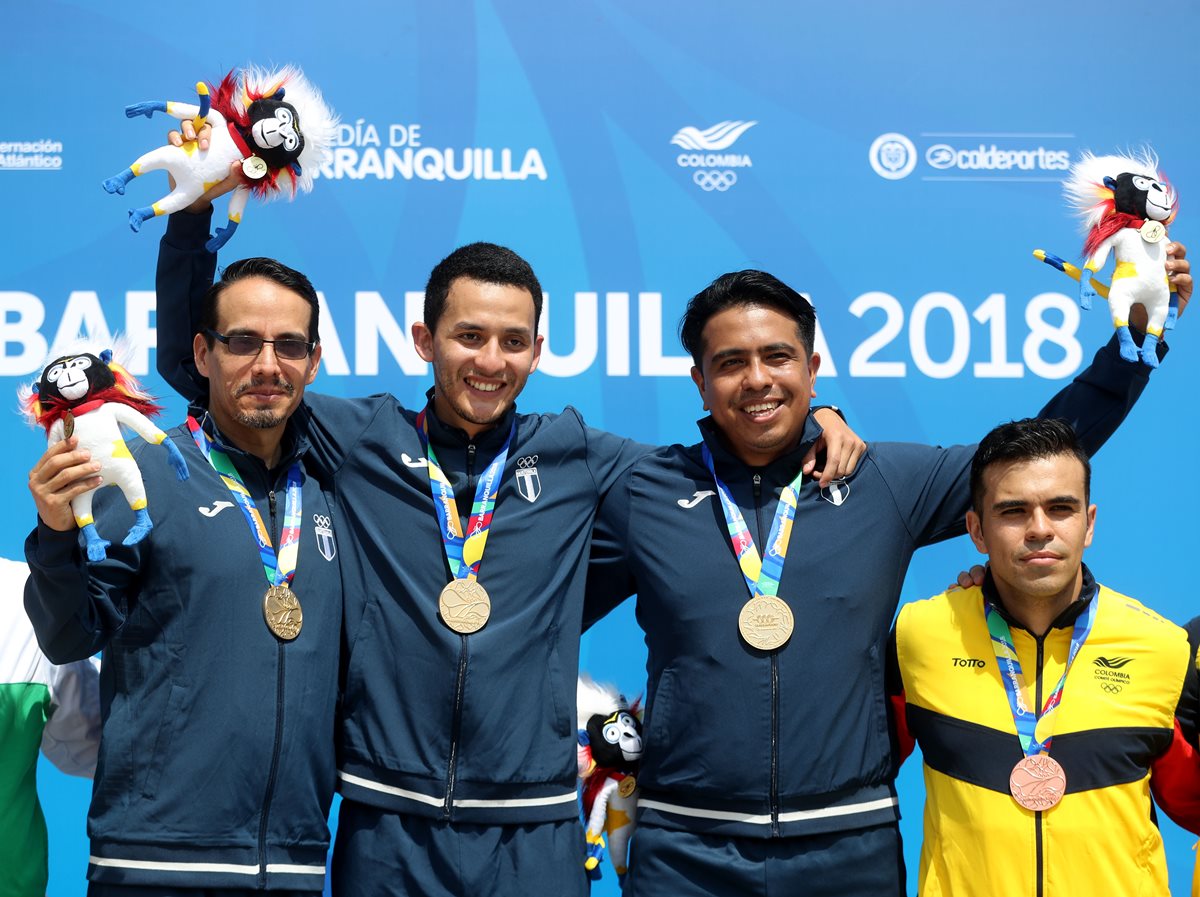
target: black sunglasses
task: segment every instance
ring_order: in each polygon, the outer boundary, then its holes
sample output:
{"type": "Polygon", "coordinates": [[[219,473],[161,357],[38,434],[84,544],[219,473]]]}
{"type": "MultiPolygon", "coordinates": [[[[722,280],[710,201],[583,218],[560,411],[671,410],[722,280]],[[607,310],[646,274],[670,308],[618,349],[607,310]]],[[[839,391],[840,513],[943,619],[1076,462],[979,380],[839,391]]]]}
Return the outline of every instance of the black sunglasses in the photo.
{"type": "Polygon", "coordinates": [[[277,357],[289,360],[301,360],[308,357],[315,349],[316,341],[307,341],[295,339],[266,339],[252,335],[226,335],[207,328],[205,334],[225,344],[231,354],[238,356],[257,356],[261,351],[264,344],[271,344],[277,357]]]}

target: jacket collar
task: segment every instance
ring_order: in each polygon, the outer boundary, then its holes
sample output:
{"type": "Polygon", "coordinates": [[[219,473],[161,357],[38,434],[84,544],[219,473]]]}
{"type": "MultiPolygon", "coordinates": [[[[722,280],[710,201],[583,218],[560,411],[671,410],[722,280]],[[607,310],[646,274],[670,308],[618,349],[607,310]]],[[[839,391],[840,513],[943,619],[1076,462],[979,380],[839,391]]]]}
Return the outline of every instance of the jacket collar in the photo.
{"type": "MultiPolygon", "coordinates": [[[[1086,564],[1081,564],[1082,572],[1082,581],[1080,595],[1054,619],[1050,629],[1064,629],[1073,627],[1076,620],[1098,593],[1098,585],[1086,564]]],[[[1029,630],[1013,617],[1004,606],[995,585],[990,568],[986,571],[982,589],[983,595],[1009,625],[1028,632],[1029,630]]]]}
{"type": "Polygon", "coordinates": [[[430,388],[427,392],[426,420],[428,424],[430,441],[438,448],[464,448],[469,445],[475,445],[477,450],[499,450],[507,438],[516,412],[515,402],[496,424],[474,437],[469,436],[464,429],[443,422],[435,412],[433,402],[434,388],[430,388]]]}
{"type": "MultiPolygon", "coordinates": [[[[277,470],[297,460],[308,451],[309,443],[307,434],[308,420],[311,411],[303,400],[288,420],[282,438],[280,460],[273,470],[277,470]]],[[[198,421],[202,429],[221,444],[229,454],[246,458],[254,457],[227,439],[220,431],[204,403],[198,401],[189,404],[188,413],[198,421]]],[[[260,459],[255,458],[258,463],[262,463],[260,459]]]]}
{"type": "Polygon", "coordinates": [[[718,472],[722,477],[733,476],[735,471],[752,471],[765,473],[770,479],[790,482],[802,466],[803,458],[822,433],[822,429],[810,412],[805,421],[802,436],[797,446],[763,467],[754,467],[747,464],[729,450],[720,431],[710,416],[697,421],[704,443],[708,445],[718,472]]]}

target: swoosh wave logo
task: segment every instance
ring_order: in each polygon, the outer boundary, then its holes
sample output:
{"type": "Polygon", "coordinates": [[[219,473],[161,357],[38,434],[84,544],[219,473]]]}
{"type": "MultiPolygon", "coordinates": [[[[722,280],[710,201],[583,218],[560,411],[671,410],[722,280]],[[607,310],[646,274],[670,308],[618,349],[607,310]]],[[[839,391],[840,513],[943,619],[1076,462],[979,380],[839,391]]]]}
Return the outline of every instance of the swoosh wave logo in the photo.
{"type": "Polygon", "coordinates": [[[757,124],[757,121],[723,121],[703,131],[691,126],[682,127],[672,138],[670,142],[685,149],[714,151],[726,149],[734,143],[750,128],[757,124]]]}

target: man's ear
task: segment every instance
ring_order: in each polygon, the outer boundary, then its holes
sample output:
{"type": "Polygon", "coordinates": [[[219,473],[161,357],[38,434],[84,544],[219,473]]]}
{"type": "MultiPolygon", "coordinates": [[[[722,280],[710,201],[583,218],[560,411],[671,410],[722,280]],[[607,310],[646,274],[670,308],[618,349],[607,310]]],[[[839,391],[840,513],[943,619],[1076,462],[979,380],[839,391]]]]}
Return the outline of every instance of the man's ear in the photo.
{"type": "Polygon", "coordinates": [[[433,334],[423,321],[417,321],[412,324],[411,330],[414,348],[421,359],[430,364],[433,360],[433,334]]]}
{"type": "Polygon", "coordinates": [[[194,335],[193,344],[193,351],[194,359],[197,369],[202,376],[209,377],[208,362],[208,357],[210,350],[207,340],[204,334],[198,333],[194,335]]]}
{"type": "Polygon", "coordinates": [[[697,388],[702,399],[704,411],[710,410],[705,395],[705,382],[703,374],[698,366],[693,366],[690,371],[690,375],[697,388]]]}
{"type": "Polygon", "coordinates": [[[982,530],[981,520],[978,514],[972,509],[967,511],[965,520],[968,533],[977,550],[984,555],[989,554],[982,530]]]}

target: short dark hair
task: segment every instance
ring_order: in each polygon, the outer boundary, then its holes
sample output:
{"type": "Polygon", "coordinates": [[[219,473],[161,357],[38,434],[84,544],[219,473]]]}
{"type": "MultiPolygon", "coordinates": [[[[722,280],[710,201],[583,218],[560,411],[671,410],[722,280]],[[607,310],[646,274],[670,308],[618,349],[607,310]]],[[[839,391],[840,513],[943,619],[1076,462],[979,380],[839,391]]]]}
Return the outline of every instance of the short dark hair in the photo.
{"type": "Polygon", "coordinates": [[[542,288],[530,264],[514,251],[493,243],[475,242],[458,248],[436,265],[432,271],[426,286],[424,308],[424,324],[433,333],[445,309],[447,297],[453,282],[461,277],[483,283],[520,288],[530,293],[534,307],[534,332],[536,336],[543,305],[542,288]]]}
{"type": "Polygon", "coordinates": [[[1090,500],[1090,460],[1079,443],[1072,425],[1065,420],[1045,418],[1028,418],[999,425],[987,434],[978,446],[972,462],[970,477],[970,486],[973,508],[977,514],[981,514],[984,495],[984,473],[989,466],[999,463],[1026,461],[1062,455],[1073,455],[1082,465],[1084,476],[1085,502],[1090,500]]]}
{"type": "Polygon", "coordinates": [[[760,306],[774,309],[795,320],[800,339],[807,353],[811,356],[814,344],[816,315],[813,305],[798,292],[769,273],[748,269],[721,275],[689,301],[679,327],[681,343],[698,368],[702,365],[703,346],[702,333],[709,319],[728,308],[736,306],[760,306]]]}
{"type": "Polygon", "coordinates": [[[252,257],[233,262],[222,270],[220,278],[210,286],[203,299],[199,331],[204,334],[209,347],[213,347],[213,337],[207,333],[217,329],[217,302],[221,294],[232,284],[245,279],[257,277],[267,279],[300,296],[309,304],[311,313],[308,331],[308,341],[319,342],[319,304],[317,294],[309,279],[303,274],[274,259],[263,257],[252,257]]]}

